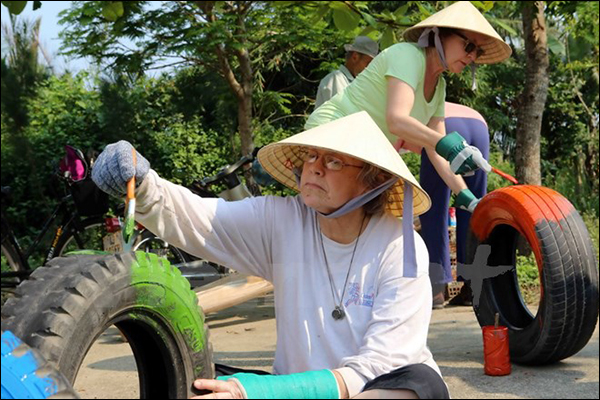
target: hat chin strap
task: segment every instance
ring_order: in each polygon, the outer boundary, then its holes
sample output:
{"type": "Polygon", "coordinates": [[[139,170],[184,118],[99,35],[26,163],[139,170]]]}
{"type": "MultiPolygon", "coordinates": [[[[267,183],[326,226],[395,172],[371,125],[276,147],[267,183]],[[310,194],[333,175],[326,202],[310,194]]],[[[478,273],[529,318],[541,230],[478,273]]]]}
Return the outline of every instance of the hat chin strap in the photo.
{"type": "MultiPolygon", "coordinates": [[[[402,225],[404,249],[403,256],[403,277],[412,278],[417,278],[416,243],[414,233],[413,200],[413,187],[405,180],[404,187],[403,212],[402,225]],[[411,210],[405,214],[404,210],[411,210]]],[[[317,211],[318,214],[326,218],[338,218],[351,212],[361,207],[394,185],[398,180],[398,178],[392,178],[376,188],[368,192],[349,201],[339,209],[329,214],[324,214],[317,211]]],[[[293,171],[298,188],[300,188],[300,169],[296,167],[293,171]]]]}
{"type": "Polygon", "coordinates": [[[446,60],[444,50],[439,35],[439,31],[438,27],[434,27],[430,28],[427,28],[422,32],[416,44],[420,47],[425,48],[429,47],[429,36],[432,31],[434,34],[434,42],[444,70],[448,70],[448,66],[446,60]]]}
{"type": "MultiPolygon", "coordinates": [[[[341,207],[332,213],[326,214],[317,211],[318,214],[326,218],[338,218],[358,209],[366,204],[394,185],[398,180],[398,178],[392,178],[379,186],[367,192],[350,200],[341,207]]],[[[296,166],[293,170],[298,188],[300,188],[300,170],[296,166]]]]}

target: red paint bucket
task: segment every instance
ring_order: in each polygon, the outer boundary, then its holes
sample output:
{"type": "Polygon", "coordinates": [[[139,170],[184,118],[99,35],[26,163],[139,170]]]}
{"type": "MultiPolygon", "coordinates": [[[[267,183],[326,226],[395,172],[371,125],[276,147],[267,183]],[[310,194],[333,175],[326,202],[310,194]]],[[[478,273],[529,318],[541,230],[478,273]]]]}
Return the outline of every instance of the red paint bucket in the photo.
{"type": "Polygon", "coordinates": [[[486,375],[495,376],[501,376],[511,374],[511,367],[509,349],[508,327],[500,326],[496,325],[494,326],[483,326],[484,363],[484,371],[486,375]]]}

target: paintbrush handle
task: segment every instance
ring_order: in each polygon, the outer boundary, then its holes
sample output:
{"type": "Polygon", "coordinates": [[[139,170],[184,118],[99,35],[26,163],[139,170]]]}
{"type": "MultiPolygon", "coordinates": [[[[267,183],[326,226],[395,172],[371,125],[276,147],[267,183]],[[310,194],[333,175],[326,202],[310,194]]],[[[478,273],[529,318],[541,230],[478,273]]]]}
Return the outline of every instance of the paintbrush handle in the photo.
{"type": "Polygon", "coordinates": [[[514,184],[518,184],[518,181],[512,176],[494,167],[492,167],[492,172],[493,172],[502,177],[508,180],[514,184]]]}
{"type": "Polygon", "coordinates": [[[127,201],[129,202],[130,200],[135,198],[135,175],[137,164],[137,154],[135,149],[132,149],[132,153],[134,170],[134,174],[132,178],[128,181],[127,188],[127,201]]]}

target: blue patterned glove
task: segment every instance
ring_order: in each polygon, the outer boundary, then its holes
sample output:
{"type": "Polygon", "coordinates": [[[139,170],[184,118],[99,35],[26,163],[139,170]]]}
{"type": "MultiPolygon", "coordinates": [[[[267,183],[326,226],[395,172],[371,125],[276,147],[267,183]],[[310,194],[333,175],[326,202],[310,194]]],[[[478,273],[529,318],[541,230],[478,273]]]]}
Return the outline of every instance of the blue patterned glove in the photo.
{"type": "Polygon", "coordinates": [[[92,172],[92,179],[100,189],[112,196],[120,198],[124,197],[127,192],[127,183],[135,174],[137,186],[141,183],[149,171],[151,163],[137,152],[137,166],[134,170],[132,151],[133,147],[129,142],[123,140],[116,143],[108,145],[105,149],[99,156],[93,165],[92,172]]]}

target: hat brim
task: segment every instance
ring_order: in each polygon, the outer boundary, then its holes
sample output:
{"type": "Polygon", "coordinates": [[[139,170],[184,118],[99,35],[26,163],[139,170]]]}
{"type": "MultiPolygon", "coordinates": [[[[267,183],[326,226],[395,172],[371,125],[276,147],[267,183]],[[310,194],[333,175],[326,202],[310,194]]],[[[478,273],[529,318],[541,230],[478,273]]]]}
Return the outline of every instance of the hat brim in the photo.
{"type": "Polygon", "coordinates": [[[439,25],[431,25],[417,26],[410,28],[404,32],[404,37],[406,41],[416,43],[425,29],[435,27],[454,29],[476,33],[485,36],[488,40],[480,46],[484,53],[482,56],[478,57],[475,61],[476,64],[493,64],[501,62],[509,58],[512,53],[510,46],[503,41],[488,35],[479,31],[471,30],[456,26],[437,24],[439,25]]]}
{"type": "Polygon", "coordinates": [[[410,28],[404,31],[403,36],[406,41],[413,42],[417,42],[425,29],[435,27],[453,29],[473,32],[484,36],[489,39],[480,45],[484,53],[474,61],[477,64],[492,64],[500,62],[510,57],[512,50],[509,45],[505,43],[486,18],[477,9],[471,2],[465,1],[459,1],[447,7],[432,15],[410,28]]]}
{"type": "MultiPolygon", "coordinates": [[[[298,188],[293,170],[295,168],[301,169],[304,163],[302,156],[303,151],[308,147],[329,151],[337,151],[333,149],[299,143],[282,143],[278,142],[267,146],[261,149],[258,154],[258,160],[264,169],[277,181],[295,191],[300,192],[300,188],[298,188]]],[[[390,188],[389,202],[385,209],[397,217],[401,217],[403,213],[404,189],[404,184],[407,183],[413,187],[413,215],[417,216],[427,212],[431,205],[431,200],[425,191],[417,185],[394,172],[381,167],[361,158],[348,154],[351,157],[373,165],[399,178],[398,182],[390,188]]]]}
{"type": "Polygon", "coordinates": [[[354,48],[352,44],[348,44],[344,45],[345,52],[354,52],[374,58],[378,55],[376,54],[369,53],[363,50],[359,50],[355,48],[354,48]]]}

